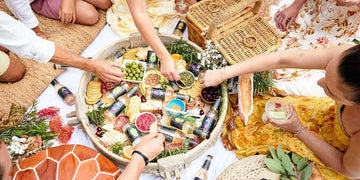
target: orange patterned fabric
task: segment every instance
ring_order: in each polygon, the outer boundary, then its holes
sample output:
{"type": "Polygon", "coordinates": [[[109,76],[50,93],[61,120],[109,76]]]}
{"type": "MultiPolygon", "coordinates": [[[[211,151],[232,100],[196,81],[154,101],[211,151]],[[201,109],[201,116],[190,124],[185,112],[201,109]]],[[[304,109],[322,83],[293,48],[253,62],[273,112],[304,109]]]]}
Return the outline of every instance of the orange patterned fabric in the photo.
{"type": "MultiPolygon", "coordinates": [[[[223,141],[225,147],[235,147],[235,153],[239,159],[257,154],[268,154],[268,145],[275,147],[280,144],[285,151],[290,151],[300,155],[300,156],[307,157],[318,164],[322,175],[326,179],[347,179],[325,166],[307,146],[299,139],[291,133],[283,130],[270,124],[264,124],[261,117],[264,112],[264,108],[265,104],[270,97],[255,97],[254,102],[253,113],[250,117],[246,128],[238,116],[235,118],[236,128],[232,130],[224,131],[223,139],[231,139],[231,141],[223,141]]],[[[338,149],[343,152],[348,148],[349,140],[345,135],[338,123],[339,110],[337,112],[337,104],[329,98],[320,97],[292,96],[284,97],[293,104],[302,123],[314,134],[338,149]]]]}
{"type": "Polygon", "coordinates": [[[94,150],[82,145],[65,145],[47,149],[40,152],[24,160],[15,166],[9,175],[15,180],[30,180],[51,179],[55,180],[68,179],[80,180],[89,179],[114,180],[121,174],[120,169],[104,156],[94,150]]]}

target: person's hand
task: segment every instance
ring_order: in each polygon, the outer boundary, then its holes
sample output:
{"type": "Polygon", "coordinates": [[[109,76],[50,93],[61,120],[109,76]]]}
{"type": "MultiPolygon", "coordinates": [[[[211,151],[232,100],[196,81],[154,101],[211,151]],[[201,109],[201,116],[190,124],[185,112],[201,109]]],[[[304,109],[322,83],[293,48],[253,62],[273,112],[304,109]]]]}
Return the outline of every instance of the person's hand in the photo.
{"type": "Polygon", "coordinates": [[[336,0],[336,5],[341,6],[350,6],[355,5],[360,6],[360,0],[336,0]]]}
{"type": "Polygon", "coordinates": [[[201,87],[204,88],[212,86],[216,86],[220,84],[224,81],[224,76],[222,76],[224,73],[224,69],[217,69],[215,70],[208,70],[204,73],[201,73],[201,75],[199,81],[201,83],[201,87]]]}
{"type": "Polygon", "coordinates": [[[164,150],[164,143],[165,139],[164,135],[163,135],[159,133],[150,133],[142,138],[141,142],[137,145],[136,150],[137,150],[143,153],[149,160],[150,161],[152,160],[164,150]]]}
{"type": "Polygon", "coordinates": [[[122,72],[115,68],[121,68],[121,65],[118,63],[113,61],[103,60],[91,60],[92,68],[90,71],[96,74],[99,78],[105,82],[112,82],[116,83],[120,82],[125,74],[125,72],[122,72]]]}
{"type": "Polygon", "coordinates": [[[282,31],[286,31],[288,29],[292,22],[294,22],[297,16],[300,9],[294,5],[291,5],[285,9],[281,11],[279,11],[275,14],[275,18],[274,19],[276,23],[276,27],[282,31]]]}
{"type": "Polygon", "coordinates": [[[176,81],[180,80],[180,76],[175,62],[171,56],[168,57],[168,58],[161,60],[160,59],[161,65],[161,70],[160,68],[161,73],[165,75],[170,81],[174,80],[176,81]]]}
{"type": "Polygon", "coordinates": [[[36,35],[44,39],[45,39],[49,38],[40,30],[39,26],[37,26],[31,29],[35,32],[36,35]]]}
{"type": "Polygon", "coordinates": [[[277,127],[279,127],[284,130],[289,131],[293,133],[297,132],[303,125],[301,124],[300,119],[299,119],[296,111],[293,105],[291,103],[292,113],[292,114],[288,120],[275,120],[269,119],[269,122],[273,125],[277,127]]]}
{"type": "Polygon", "coordinates": [[[71,23],[75,23],[76,19],[75,6],[75,0],[63,0],[59,8],[59,17],[61,22],[67,24],[71,23]]]}

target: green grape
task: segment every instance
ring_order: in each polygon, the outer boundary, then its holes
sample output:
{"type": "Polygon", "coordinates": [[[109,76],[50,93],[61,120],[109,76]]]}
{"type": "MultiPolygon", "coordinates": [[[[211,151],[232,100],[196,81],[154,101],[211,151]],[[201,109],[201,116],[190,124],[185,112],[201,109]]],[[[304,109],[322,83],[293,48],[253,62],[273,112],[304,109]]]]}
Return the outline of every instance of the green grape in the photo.
{"type": "Polygon", "coordinates": [[[143,67],[141,63],[139,63],[138,65],[139,69],[141,67],[143,67]]]}
{"type": "Polygon", "coordinates": [[[144,71],[144,69],[142,65],[140,68],[141,71],[144,71]]]}
{"type": "Polygon", "coordinates": [[[130,64],[132,65],[136,65],[136,62],[134,61],[130,64]]]}
{"type": "Polygon", "coordinates": [[[136,74],[136,70],[132,70],[132,73],[135,74],[136,74]]]}
{"type": "Polygon", "coordinates": [[[143,77],[144,73],[142,72],[140,72],[140,76],[143,77]]]}
{"type": "Polygon", "coordinates": [[[139,77],[139,74],[135,74],[135,77],[139,77]]]}
{"type": "Polygon", "coordinates": [[[131,79],[136,81],[137,78],[135,77],[131,77],[133,78],[131,79]]]}
{"type": "Polygon", "coordinates": [[[128,75],[131,77],[133,77],[133,74],[131,73],[128,75]]]}
{"type": "Polygon", "coordinates": [[[128,61],[125,66],[128,67],[130,66],[130,63],[128,61]]]}
{"type": "Polygon", "coordinates": [[[133,65],[132,64],[132,68],[135,69],[139,66],[135,65],[137,64],[133,65]]]}
{"type": "Polygon", "coordinates": [[[127,73],[131,73],[132,72],[131,69],[127,69],[127,71],[126,69],[127,73]]]}
{"type": "Polygon", "coordinates": [[[141,72],[140,69],[136,69],[136,72],[139,73],[141,72]]]}
{"type": "Polygon", "coordinates": [[[142,81],[142,78],[139,77],[138,79],[137,77],[137,81],[142,81]]]}

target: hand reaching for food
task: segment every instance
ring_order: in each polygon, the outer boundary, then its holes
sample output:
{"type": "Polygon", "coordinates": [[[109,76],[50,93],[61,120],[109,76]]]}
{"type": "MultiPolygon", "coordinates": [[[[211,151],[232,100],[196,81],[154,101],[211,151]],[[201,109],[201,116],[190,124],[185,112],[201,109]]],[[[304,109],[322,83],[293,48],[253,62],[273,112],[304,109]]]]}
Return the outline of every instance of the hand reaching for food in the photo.
{"type": "Polygon", "coordinates": [[[200,81],[202,89],[203,88],[212,86],[216,86],[220,84],[224,81],[224,77],[222,73],[224,73],[224,69],[216,69],[214,70],[208,70],[204,73],[202,73],[202,74],[199,81],[200,81]]]}
{"type": "Polygon", "coordinates": [[[150,161],[152,160],[159,154],[164,150],[164,146],[165,138],[162,134],[156,133],[149,133],[149,134],[143,137],[141,141],[137,146],[136,150],[137,150],[143,153],[150,161]]]}
{"type": "Polygon", "coordinates": [[[169,80],[173,80],[178,81],[180,78],[180,76],[175,62],[170,55],[168,58],[164,59],[160,59],[161,65],[161,69],[160,69],[162,74],[166,76],[169,80]]]}

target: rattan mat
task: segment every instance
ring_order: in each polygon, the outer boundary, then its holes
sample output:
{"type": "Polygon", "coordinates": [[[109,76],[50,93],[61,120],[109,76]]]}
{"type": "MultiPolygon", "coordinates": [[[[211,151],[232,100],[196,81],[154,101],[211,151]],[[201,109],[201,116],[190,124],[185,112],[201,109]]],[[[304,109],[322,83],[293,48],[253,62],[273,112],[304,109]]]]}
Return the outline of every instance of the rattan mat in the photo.
{"type": "MultiPolygon", "coordinates": [[[[27,72],[22,80],[18,82],[9,84],[4,83],[0,83],[0,115],[3,119],[7,118],[8,114],[10,110],[11,104],[15,104],[29,107],[37,97],[41,95],[41,94],[54,78],[59,75],[62,71],[52,69],[54,64],[50,63],[43,64],[30,59],[20,58],[20,60],[25,64],[27,72]]],[[[75,53],[80,54],[95,38],[104,26],[106,22],[105,13],[104,11],[99,11],[100,19],[94,26],[77,25],[79,24],[62,25],[59,21],[47,18],[41,15],[37,15],[39,20],[41,29],[49,38],[49,40],[53,41],[58,45],[75,53]]],[[[0,3],[0,9],[6,13],[11,14],[4,1],[0,3]]],[[[10,53],[10,56],[19,58],[15,55],[10,53]]]]}

